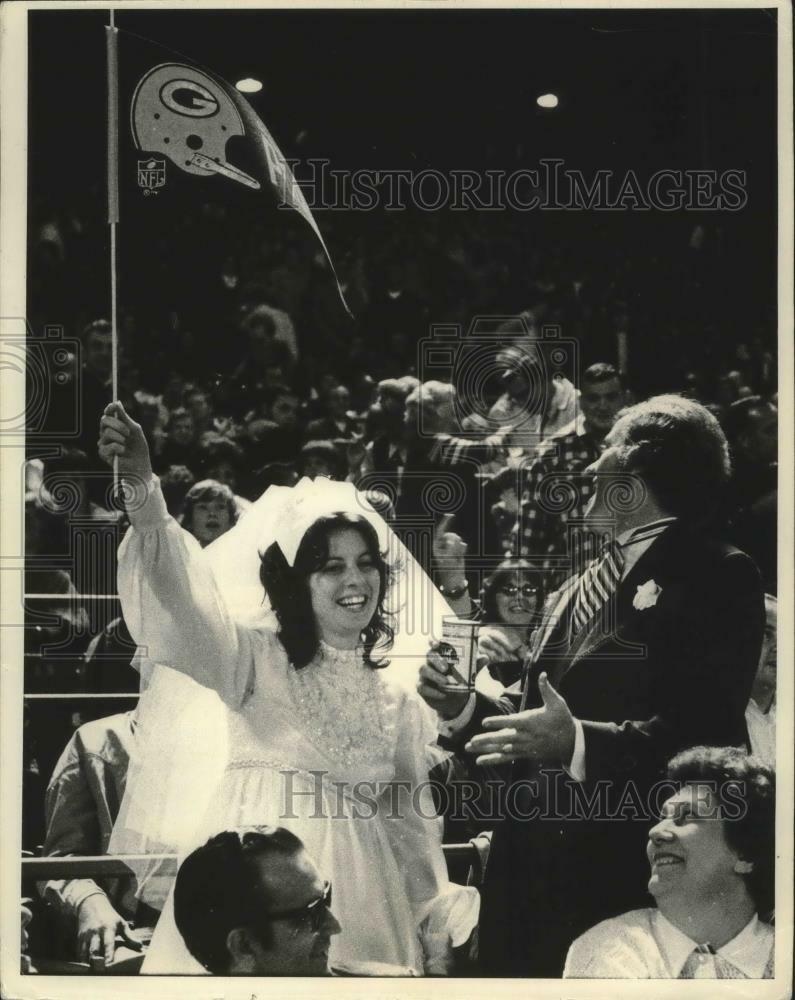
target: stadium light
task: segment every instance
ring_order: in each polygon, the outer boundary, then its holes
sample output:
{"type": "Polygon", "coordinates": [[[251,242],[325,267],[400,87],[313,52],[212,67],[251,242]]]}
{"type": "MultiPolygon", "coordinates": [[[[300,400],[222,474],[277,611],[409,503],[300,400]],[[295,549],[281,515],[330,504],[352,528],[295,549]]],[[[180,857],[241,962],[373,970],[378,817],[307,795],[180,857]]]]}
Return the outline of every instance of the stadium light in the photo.
{"type": "Polygon", "coordinates": [[[263,86],[261,81],[251,78],[245,78],[237,82],[235,86],[240,92],[250,94],[256,93],[262,90],[263,86]]]}
{"type": "Polygon", "coordinates": [[[553,109],[557,107],[559,103],[558,97],[555,94],[549,93],[538,96],[536,103],[540,107],[546,109],[553,109]]]}

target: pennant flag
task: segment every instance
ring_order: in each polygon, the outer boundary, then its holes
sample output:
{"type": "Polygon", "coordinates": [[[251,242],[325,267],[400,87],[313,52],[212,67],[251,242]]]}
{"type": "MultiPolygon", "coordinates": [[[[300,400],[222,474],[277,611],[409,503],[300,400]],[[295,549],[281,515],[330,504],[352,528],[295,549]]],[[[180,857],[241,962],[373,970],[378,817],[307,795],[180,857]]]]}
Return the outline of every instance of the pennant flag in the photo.
{"type": "MultiPolygon", "coordinates": [[[[121,85],[119,135],[123,133],[125,110],[129,115],[129,129],[134,144],[135,176],[139,196],[165,195],[175,176],[184,175],[229,187],[228,197],[233,198],[232,188],[268,194],[270,202],[296,210],[309,225],[317,238],[336,282],[342,304],[350,315],[329,251],[303,194],[275,140],[243,95],[229,81],[146,39],[117,28],[119,41],[118,68],[121,85]]],[[[126,163],[122,147],[119,170],[122,180],[131,176],[130,162],[126,163]]],[[[119,221],[124,226],[126,218],[122,207],[119,221]]]]}

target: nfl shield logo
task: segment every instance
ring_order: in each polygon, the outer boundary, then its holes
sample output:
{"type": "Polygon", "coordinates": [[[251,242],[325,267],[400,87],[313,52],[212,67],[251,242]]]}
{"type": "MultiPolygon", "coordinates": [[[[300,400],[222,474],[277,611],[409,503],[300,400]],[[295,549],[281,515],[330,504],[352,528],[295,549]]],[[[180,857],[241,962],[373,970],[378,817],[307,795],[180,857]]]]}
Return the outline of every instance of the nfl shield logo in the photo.
{"type": "Polygon", "coordinates": [[[138,161],[138,167],[137,171],[138,181],[138,186],[148,191],[163,187],[166,182],[166,164],[164,159],[151,158],[143,161],[138,161]]]}

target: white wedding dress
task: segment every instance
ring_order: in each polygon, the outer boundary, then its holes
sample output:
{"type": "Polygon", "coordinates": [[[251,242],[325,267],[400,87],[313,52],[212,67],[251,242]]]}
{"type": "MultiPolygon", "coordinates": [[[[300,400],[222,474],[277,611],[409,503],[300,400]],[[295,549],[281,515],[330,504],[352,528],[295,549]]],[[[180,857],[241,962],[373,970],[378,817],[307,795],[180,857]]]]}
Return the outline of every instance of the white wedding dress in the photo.
{"type": "MultiPolygon", "coordinates": [[[[334,910],[343,931],[332,939],[330,965],[377,961],[430,972],[449,948],[464,942],[477,921],[478,893],[449,882],[441,846],[441,822],[434,812],[427,783],[427,749],[435,734],[426,707],[395,670],[369,668],[357,651],[340,651],[322,643],[315,660],[299,671],[290,665],[268,614],[242,624],[231,616],[204,551],[168,514],[156,478],[144,505],[130,514],[132,525],[119,551],[119,591],[127,626],[146,657],[157,664],[139,709],[139,742],[148,788],[136,791],[135,767],[111,847],[114,852],[174,850],[183,855],[222,830],[261,824],[285,825],[301,838],[324,878],[333,881],[334,910]],[[163,763],[154,789],[150,778],[153,761],[163,763]],[[151,833],[146,844],[130,834],[145,828],[151,833]]],[[[144,964],[144,973],[201,973],[176,932],[170,892],[144,964]]],[[[142,898],[161,903],[170,882],[154,877],[143,881],[142,898]]]]}

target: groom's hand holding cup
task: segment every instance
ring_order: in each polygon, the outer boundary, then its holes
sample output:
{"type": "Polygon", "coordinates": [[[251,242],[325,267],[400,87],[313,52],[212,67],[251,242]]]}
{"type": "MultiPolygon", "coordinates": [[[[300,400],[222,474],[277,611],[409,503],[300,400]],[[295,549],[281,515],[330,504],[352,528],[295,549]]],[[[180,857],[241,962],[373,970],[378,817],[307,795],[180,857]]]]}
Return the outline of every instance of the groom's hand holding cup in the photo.
{"type": "Polygon", "coordinates": [[[435,643],[428,652],[426,661],[420,669],[419,675],[418,692],[425,701],[442,719],[452,719],[461,713],[466,705],[470,695],[468,688],[451,689],[450,666],[447,658],[439,652],[439,647],[445,643],[435,643]]]}

